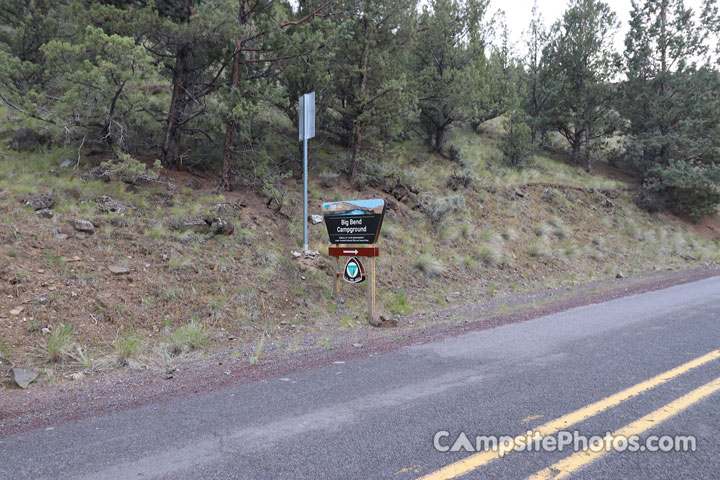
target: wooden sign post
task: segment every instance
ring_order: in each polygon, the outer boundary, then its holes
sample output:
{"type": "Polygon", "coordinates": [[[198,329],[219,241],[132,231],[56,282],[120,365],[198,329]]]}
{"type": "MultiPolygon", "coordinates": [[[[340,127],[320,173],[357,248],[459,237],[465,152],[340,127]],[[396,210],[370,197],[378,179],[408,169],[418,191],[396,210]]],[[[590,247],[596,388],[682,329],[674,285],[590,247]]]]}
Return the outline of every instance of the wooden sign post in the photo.
{"type": "Polygon", "coordinates": [[[324,203],[322,207],[331,245],[328,249],[329,256],[336,256],[335,288],[336,298],[340,298],[341,284],[341,278],[350,283],[360,283],[367,280],[368,286],[368,314],[370,323],[375,323],[376,317],[375,300],[376,296],[375,277],[375,267],[376,259],[379,255],[379,248],[375,245],[379,236],[385,212],[385,201],[380,199],[324,203]],[[365,258],[370,262],[366,271],[360,262],[359,257],[365,258]],[[351,257],[341,271],[340,257],[351,257]],[[356,246],[351,244],[364,244],[369,246],[356,246]]]}

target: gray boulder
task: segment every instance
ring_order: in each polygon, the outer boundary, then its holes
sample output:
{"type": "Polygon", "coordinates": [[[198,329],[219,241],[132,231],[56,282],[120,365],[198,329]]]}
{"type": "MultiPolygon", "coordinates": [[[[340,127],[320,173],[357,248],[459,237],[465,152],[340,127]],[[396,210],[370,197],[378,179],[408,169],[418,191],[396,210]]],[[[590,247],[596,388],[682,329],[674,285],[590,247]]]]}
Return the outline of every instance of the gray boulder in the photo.
{"type": "Polygon", "coordinates": [[[94,233],[95,228],[92,222],[86,220],[78,219],[73,221],[73,226],[77,231],[85,233],[94,233]]]}
{"type": "Polygon", "coordinates": [[[29,385],[39,377],[39,373],[33,370],[14,367],[10,369],[10,376],[11,380],[19,386],[24,389],[28,388],[29,385]]]}
{"type": "Polygon", "coordinates": [[[37,211],[42,210],[49,209],[53,207],[56,201],[56,196],[53,194],[46,194],[42,193],[40,194],[33,194],[26,197],[24,203],[32,208],[37,211]]]}

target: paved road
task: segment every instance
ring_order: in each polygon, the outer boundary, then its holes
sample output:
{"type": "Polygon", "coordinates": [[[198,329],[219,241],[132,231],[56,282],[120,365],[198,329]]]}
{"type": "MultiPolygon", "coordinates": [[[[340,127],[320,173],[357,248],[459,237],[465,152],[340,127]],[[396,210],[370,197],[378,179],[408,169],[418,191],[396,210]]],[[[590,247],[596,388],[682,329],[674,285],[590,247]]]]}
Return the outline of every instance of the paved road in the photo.
{"type": "Polygon", "coordinates": [[[486,479],[553,478],[567,474],[576,479],[615,478],[720,479],[720,277],[478,332],[435,343],[331,365],[285,378],[278,378],[115,414],[39,430],[0,439],[0,478],[7,480],[25,478],[308,479],[338,479],[479,478],[486,479]],[[588,436],[615,432],[639,435],[641,446],[649,435],[692,435],[696,442],[696,452],[611,452],[603,454],[576,454],[567,447],[562,451],[512,451],[498,459],[496,453],[440,452],[432,446],[437,431],[440,447],[454,445],[463,432],[473,444],[477,435],[518,435],[532,429],[552,438],[560,429],[588,436]]]}

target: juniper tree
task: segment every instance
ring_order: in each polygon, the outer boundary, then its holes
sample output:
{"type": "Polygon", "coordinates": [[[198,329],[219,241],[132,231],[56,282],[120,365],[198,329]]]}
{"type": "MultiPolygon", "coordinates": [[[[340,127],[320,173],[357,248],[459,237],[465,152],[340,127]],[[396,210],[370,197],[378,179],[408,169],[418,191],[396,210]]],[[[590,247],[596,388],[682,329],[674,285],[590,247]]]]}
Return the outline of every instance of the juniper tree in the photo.
{"type": "Polygon", "coordinates": [[[454,124],[471,119],[476,116],[483,99],[483,72],[486,68],[484,54],[487,30],[484,19],[488,9],[488,0],[431,0],[424,8],[419,21],[419,39],[414,50],[416,83],[418,87],[418,104],[420,111],[420,122],[427,136],[428,143],[438,152],[442,152],[449,130],[454,124]]]}
{"type": "Polygon", "coordinates": [[[339,0],[334,4],[333,18],[338,23],[330,68],[334,86],[329,115],[332,119],[326,126],[329,132],[337,136],[342,144],[350,149],[347,168],[351,184],[357,184],[361,163],[361,153],[371,137],[378,141],[389,138],[403,126],[406,116],[414,109],[414,98],[408,84],[405,62],[407,51],[412,46],[416,0],[391,1],[387,0],[339,0]]]}
{"type": "Polygon", "coordinates": [[[525,34],[526,40],[527,53],[524,59],[525,74],[523,78],[525,82],[525,94],[522,99],[522,104],[526,113],[531,132],[531,140],[533,144],[541,139],[549,128],[548,108],[551,104],[553,95],[557,90],[556,83],[552,77],[552,69],[548,62],[547,55],[542,54],[548,45],[549,36],[536,2],[532,10],[532,20],[525,34]]]}
{"type": "Polygon", "coordinates": [[[626,37],[624,58],[627,77],[621,88],[622,95],[619,109],[628,122],[626,156],[631,164],[645,174],[646,187],[669,194],[680,208],[697,216],[711,212],[720,199],[717,188],[718,174],[718,129],[720,125],[720,83],[717,70],[707,62],[708,45],[706,41],[713,25],[711,11],[713,2],[708,2],[699,22],[692,9],[686,8],[682,0],[655,0],[642,3],[633,2],[629,32],[626,37]]]}
{"type": "Polygon", "coordinates": [[[557,94],[552,96],[550,111],[553,125],[566,139],[571,147],[572,160],[580,164],[582,152],[586,170],[591,171],[591,153],[595,140],[609,136],[615,125],[615,112],[613,108],[613,93],[610,84],[616,73],[616,64],[612,45],[613,35],[618,25],[615,14],[606,3],[598,0],[572,0],[562,18],[553,26],[552,39],[546,51],[548,64],[552,66],[552,79],[556,82],[557,94]]]}

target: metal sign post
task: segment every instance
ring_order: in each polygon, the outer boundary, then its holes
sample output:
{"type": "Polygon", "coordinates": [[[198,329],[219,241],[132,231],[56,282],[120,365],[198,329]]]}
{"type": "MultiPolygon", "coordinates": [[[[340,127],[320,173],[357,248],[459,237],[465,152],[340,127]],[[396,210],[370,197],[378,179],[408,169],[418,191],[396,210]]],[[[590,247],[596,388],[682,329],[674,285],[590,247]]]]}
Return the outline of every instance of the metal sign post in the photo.
{"type": "Polygon", "coordinates": [[[303,251],[308,252],[308,231],[307,227],[308,215],[308,139],[315,137],[315,91],[302,96],[299,100],[299,140],[303,141],[303,251]]]}

